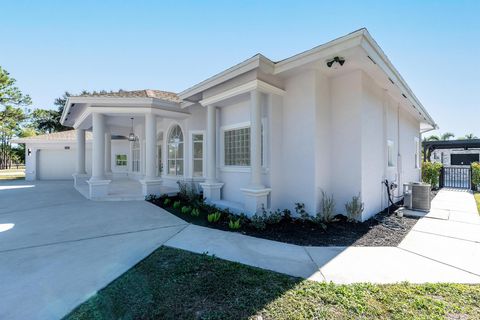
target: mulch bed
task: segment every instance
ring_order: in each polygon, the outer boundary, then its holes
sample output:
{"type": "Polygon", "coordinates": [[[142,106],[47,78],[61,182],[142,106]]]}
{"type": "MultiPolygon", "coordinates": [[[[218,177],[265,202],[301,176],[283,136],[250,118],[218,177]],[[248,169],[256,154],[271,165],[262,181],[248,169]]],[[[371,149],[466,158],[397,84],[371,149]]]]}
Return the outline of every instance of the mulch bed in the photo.
{"type": "Polygon", "coordinates": [[[337,216],[337,220],[328,224],[326,229],[310,221],[304,221],[297,219],[283,219],[280,223],[267,225],[266,229],[262,230],[257,229],[248,224],[243,224],[241,229],[233,231],[229,228],[228,223],[229,220],[225,217],[216,223],[209,223],[206,218],[206,213],[202,212],[199,217],[194,217],[189,214],[181,213],[181,209],[175,209],[170,206],[165,207],[162,200],[153,200],[149,202],[163,208],[171,213],[188,222],[193,224],[226,231],[236,232],[251,236],[293,244],[308,246],[397,246],[411,229],[419,219],[416,217],[398,217],[392,212],[396,209],[393,206],[378,214],[366,221],[357,223],[349,221],[342,215],[337,216]]]}

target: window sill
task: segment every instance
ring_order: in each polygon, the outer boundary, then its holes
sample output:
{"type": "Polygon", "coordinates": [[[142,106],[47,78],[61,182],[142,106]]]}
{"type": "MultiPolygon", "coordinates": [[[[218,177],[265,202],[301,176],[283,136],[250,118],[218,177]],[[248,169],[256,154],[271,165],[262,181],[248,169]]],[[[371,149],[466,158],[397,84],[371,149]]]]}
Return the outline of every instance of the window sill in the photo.
{"type": "MultiPolygon", "coordinates": [[[[224,167],[220,167],[220,171],[223,172],[233,172],[246,173],[250,173],[251,171],[251,167],[249,166],[222,166],[224,167]]],[[[262,170],[261,170],[263,174],[269,173],[269,168],[263,167],[262,166],[262,170]]]]}

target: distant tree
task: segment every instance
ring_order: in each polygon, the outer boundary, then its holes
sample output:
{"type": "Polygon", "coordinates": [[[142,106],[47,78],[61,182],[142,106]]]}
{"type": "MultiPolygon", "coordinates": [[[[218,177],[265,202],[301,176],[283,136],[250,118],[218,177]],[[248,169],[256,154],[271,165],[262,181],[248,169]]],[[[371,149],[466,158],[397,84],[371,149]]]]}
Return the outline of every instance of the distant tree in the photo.
{"type": "Polygon", "coordinates": [[[425,139],[428,141],[439,141],[440,139],[439,137],[435,135],[432,135],[428,137],[425,139]]]}
{"type": "Polygon", "coordinates": [[[26,118],[26,114],[23,108],[31,104],[31,99],[28,95],[24,95],[19,88],[15,86],[16,81],[7,71],[0,67],[0,169],[9,168],[14,160],[17,160],[11,145],[11,139],[18,134],[21,129],[21,127],[26,118]]]}
{"type": "Polygon", "coordinates": [[[31,125],[40,133],[49,133],[62,131],[71,130],[71,128],[61,125],[60,121],[66,101],[72,95],[68,92],[65,92],[62,96],[55,99],[53,104],[57,108],[53,109],[35,109],[31,114],[31,125]]]}
{"type": "Polygon", "coordinates": [[[440,138],[445,141],[455,137],[455,135],[454,134],[450,132],[445,132],[447,133],[442,134],[440,138]]]}
{"type": "Polygon", "coordinates": [[[477,139],[477,135],[476,137],[473,133],[470,133],[465,135],[465,139],[469,140],[476,139],[477,139]]]}

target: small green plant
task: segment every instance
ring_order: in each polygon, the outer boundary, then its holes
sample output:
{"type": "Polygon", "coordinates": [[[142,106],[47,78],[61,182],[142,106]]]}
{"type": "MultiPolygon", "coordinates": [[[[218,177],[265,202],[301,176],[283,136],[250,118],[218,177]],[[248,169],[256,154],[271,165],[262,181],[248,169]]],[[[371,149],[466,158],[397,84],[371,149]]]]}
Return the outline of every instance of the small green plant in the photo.
{"type": "Polygon", "coordinates": [[[164,206],[169,206],[171,202],[171,199],[167,198],[165,198],[164,203],[163,201],[164,206]]]}
{"type": "Polygon", "coordinates": [[[198,208],[193,208],[190,213],[192,215],[190,216],[198,217],[200,214],[200,212],[198,208]]]}
{"type": "Polygon", "coordinates": [[[332,194],[331,196],[330,196],[326,194],[326,192],[322,190],[322,202],[321,200],[322,212],[323,222],[324,222],[328,223],[333,221],[334,219],[334,214],[335,202],[332,194]]]}
{"type": "Polygon", "coordinates": [[[431,185],[431,188],[438,188],[439,186],[439,180],[441,171],[443,167],[444,166],[440,163],[424,162],[422,164],[422,181],[431,185]]]}
{"type": "Polygon", "coordinates": [[[159,197],[154,194],[150,194],[146,196],[145,195],[145,200],[148,201],[154,201],[158,199],[159,197]]]}
{"type": "Polygon", "coordinates": [[[221,213],[217,211],[216,212],[209,214],[208,214],[207,218],[208,222],[213,223],[215,223],[219,221],[221,217],[221,213]]]}
{"type": "Polygon", "coordinates": [[[260,230],[264,230],[266,227],[266,220],[264,215],[256,213],[256,214],[251,217],[250,221],[250,225],[256,229],[260,230]]]}
{"type": "Polygon", "coordinates": [[[360,221],[361,219],[362,212],[364,211],[364,204],[361,200],[361,197],[359,193],[358,196],[353,196],[351,201],[346,203],[345,206],[346,212],[347,210],[348,219],[352,221],[360,221]]]}
{"type": "Polygon", "coordinates": [[[295,212],[299,215],[300,219],[305,220],[311,220],[311,216],[306,212],[305,208],[305,204],[303,203],[295,203],[295,212]]]}
{"type": "Polygon", "coordinates": [[[237,230],[240,229],[241,225],[241,220],[240,218],[236,220],[230,220],[229,223],[229,228],[233,230],[237,230]]]}
{"type": "Polygon", "coordinates": [[[177,200],[179,201],[175,201],[173,204],[173,208],[175,209],[179,209],[181,205],[181,201],[177,200]]]}
{"type": "Polygon", "coordinates": [[[192,208],[189,206],[184,206],[181,208],[181,212],[184,214],[187,214],[191,212],[192,208]]]}

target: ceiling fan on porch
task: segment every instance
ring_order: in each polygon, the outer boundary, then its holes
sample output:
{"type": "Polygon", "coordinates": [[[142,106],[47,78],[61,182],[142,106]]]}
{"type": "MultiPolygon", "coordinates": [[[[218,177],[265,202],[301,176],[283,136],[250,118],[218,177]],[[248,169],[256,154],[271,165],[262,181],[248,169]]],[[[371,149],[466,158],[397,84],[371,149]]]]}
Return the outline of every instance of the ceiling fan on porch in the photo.
{"type": "Polygon", "coordinates": [[[131,126],[131,132],[129,133],[128,140],[132,142],[133,142],[137,139],[136,138],[134,131],[133,122],[134,118],[132,116],[131,121],[132,125],[131,126]]]}

